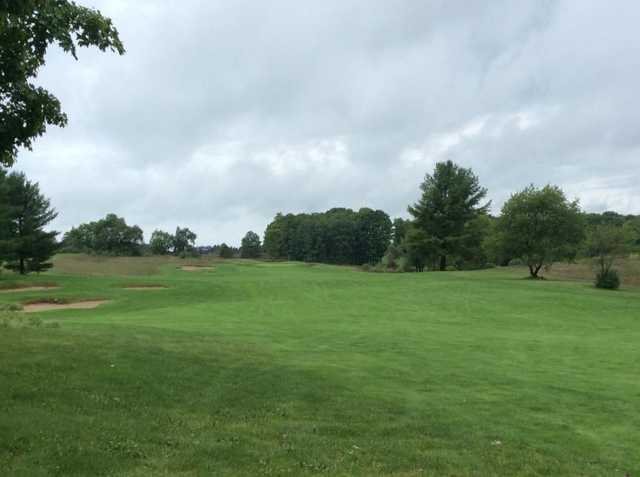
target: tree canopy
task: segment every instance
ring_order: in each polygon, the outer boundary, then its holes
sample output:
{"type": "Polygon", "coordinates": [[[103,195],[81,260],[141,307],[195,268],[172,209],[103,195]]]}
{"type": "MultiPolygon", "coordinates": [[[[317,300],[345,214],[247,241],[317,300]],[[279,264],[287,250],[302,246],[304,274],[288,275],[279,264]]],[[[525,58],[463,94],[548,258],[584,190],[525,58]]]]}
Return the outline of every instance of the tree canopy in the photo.
{"type": "Polygon", "coordinates": [[[173,248],[176,255],[182,255],[193,250],[194,248],[197,235],[188,228],[183,228],[177,227],[174,236],[173,248]]]}
{"type": "Polygon", "coordinates": [[[154,230],[151,236],[149,244],[150,249],[152,254],[159,255],[166,255],[172,252],[174,246],[175,238],[172,234],[161,230],[154,230]]]}
{"type": "Polygon", "coordinates": [[[80,6],[70,0],[0,0],[0,166],[10,167],[15,161],[19,146],[30,149],[35,138],[45,133],[47,125],[65,126],[68,118],[62,111],[60,101],[44,88],[35,86],[33,82],[44,63],[48,47],[53,43],[77,59],[77,48],[94,46],[104,51],[109,49],[122,55],[125,51],[118,34],[110,19],[103,16],[96,10],[80,6]]]}
{"type": "MultiPolygon", "coordinates": [[[[478,178],[471,169],[462,168],[451,161],[437,163],[433,174],[427,174],[421,186],[422,196],[416,204],[408,207],[408,211],[414,217],[413,226],[424,232],[422,236],[425,243],[420,248],[432,250],[434,254],[438,256],[438,269],[446,270],[448,257],[459,255],[469,248],[474,230],[470,230],[469,224],[480,215],[486,213],[490,203],[479,205],[487,193],[486,189],[480,186],[478,178]]],[[[482,237],[475,237],[476,241],[481,241],[482,237]]]]}
{"type": "Polygon", "coordinates": [[[383,211],[364,208],[356,212],[350,209],[335,208],[323,213],[277,215],[267,227],[264,238],[264,250],[271,258],[302,261],[360,265],[366,263],[375,264],[381,259],[391,240],[392,224],[388,215],[383,211]]]}
{"type": "Polygon", "coordinates": [[[411,224],[411,222],[402,218],[395,218],[392,223],[392,241],[394,245],[400,245],[405,238],[406,235],[411,224]]]}
{"type": "Polygon", "coordinates": [[[256,233],[252,231],[248,231],[242,240],[241,245],[240,254],[242,258],[256,258],[260,257],[262,249],[261,244],[260,237],[256,233]]]}
{"type": "Polygon", "coordinates": [[[520,192],[513,194],[503,207],[499,223],[499,229],[505,253],[509,256],[522,259],[528,266],[531,277],[537,278],[543,266],[549,266],[555,261],[574,258],[584,235],[584,224],[578,201],[569,201],[561,189],[550,184],[539,190],[532,185],[520,192]]]}
{"type": "Polygon", "coordinates": [[[235,253],[232,247],[229,246],[225,243],[223,243],[219,245],[218,250],[219,257],[225,259],[234,257],[235,253]]]}
{"type": "Polygon", "coordinates": [[[108,214],[105,218],[97,221],[83,224],[73,228],[64,235],[63,244],[65,250],[71,252],[79,252],[112,255],[134,256],[141,255],[143,242],[143,233],[140,227],[127,225],[126,221],[115,214],[108,214]]]}

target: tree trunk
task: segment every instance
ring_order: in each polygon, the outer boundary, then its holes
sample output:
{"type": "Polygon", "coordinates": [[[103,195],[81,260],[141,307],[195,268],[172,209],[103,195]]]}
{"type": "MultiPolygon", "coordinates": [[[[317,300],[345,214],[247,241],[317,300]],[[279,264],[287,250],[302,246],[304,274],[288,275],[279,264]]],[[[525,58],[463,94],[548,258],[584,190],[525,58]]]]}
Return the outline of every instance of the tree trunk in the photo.
{"type": "Polygon", "coordinates": [[[529,264],[528,266],[529,268],[531,278],[539,278],[538,275],[540,268],[541,270],[542,264],[536,265],[529,264]]]}
{"type": "Polygon", "coordinates": [[[440,271],[445,271],[446,269],[447,264],[446,255],[441,255],[440,258],[440,263],[439,267],[440,271]]]}
{"type": "Polygon", "coordinates": [[[24,259],[22,258],[20,258],[20,273],[21,275],[25,275],[26,271],[25,268],[24,259]]]}

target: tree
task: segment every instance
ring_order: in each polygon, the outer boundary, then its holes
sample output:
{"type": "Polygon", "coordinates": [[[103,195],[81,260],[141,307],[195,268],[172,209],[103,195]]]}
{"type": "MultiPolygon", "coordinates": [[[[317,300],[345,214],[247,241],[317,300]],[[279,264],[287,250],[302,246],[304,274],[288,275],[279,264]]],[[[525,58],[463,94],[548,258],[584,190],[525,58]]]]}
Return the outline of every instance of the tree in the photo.
{"type": "Polygon", "coordinates": [[[152,233],[149,244],[151,252],[156,255],[166,255],[170,253],[173,248],[175,240],[174,236],[167,232],[159,230],[156,230],[152,233]]]}
{"type": "Polygon", "coordinates": [[[242,240],[241,245],[241,250],[240,254],[242,258],[256,258],[260,257],[261,253],[261,243],[260,238],[254,231],[248,231],[242,240]]]}
{"type": "MultiPolygon", "coordinates": [[[[10,227],[10,219],[9,196],[7,176],[6,172],[0,167],[0,244],[9,237],[10,227]]],[[[3,252],[0,248],[0,268],[2,267],[3,259],[3,252]]]]}
{"type": "Polygon", "coordinates": [[[41,87],[36,87],[32,82],[45,62],[45,56],[49,45],[56,44],[65,52],[77,59],[76,52],[78,47],[94,46],[103,51],[110,50],[124,55],[124,48],[110,19],[103,16],[96,10],[80,6],[69,0],[2,0],[0,4],[0,101],[2,105],[0,112],[0,164],[9,167],[14,163],[19,146],[31,149],[33,140],[45,133],[47,125],[66,126],[67,119],[57,98],[41,87]]]}
{"type": "Polygon", "coordinates": [[[593,258],[596,269],[596,286],[600,288],[618,288],[620,283],[617,273],[613,268],[615,259],[623,255],[626,251],[625,240],[625,235],[622,227],[610,225],[597,225],[589,228],[586,241],[586,251],[587,255],[593,258]]]}
{"type": "Polygon", "coordinates": [[[384,255],[391,241],[392,233],[392,223],[389,216],[381,210],[373,210],[369,208],[361,208],[355,217],[356,223],[354,250],[354,260],[355,264],[360,265],[366,263],[373,265],[379,262],[384,255]]]}
{"type": "Polygon", "coordinates": [[[490,216],[484,213],[482,213],[465,224],[464,232],[461,237],[458,254],[455,257],[457,269],[477,269],[485,267],[489,261],[489,257],[484,246],[487,237],[491,233],[493,224],[490,216]]]}
{"type": "Polygon", "coordinates": [[[270,258],[314,262],[361,265],[365,263],[374,264],[382,258],[391,240],[391,222],[389,216],[383,211],[363,208],[356,212],[346,208],[334,208],[322,213],[277,215],[265,230],[263,249],[270,258]]]}
{"type": "Polygon", "coordinates": [[[57,249],[56,237],[58,233],[52,231],[46,232],[43,228],[58,216],[51,206],[49,200],[40,193],[39,184],[30,182],[23,173],[14,173],[1,177],[6,202],[0,203],[0,207],[5,229],[0,242],[0,249],[5,262],[5,267],[23,274],[34,271],[39,272],[49,268],[53,265],[48,262],[57,249]]]}
{"type": "Polygon", "coordinates": [[[410,225],[410,221],[401,218],[397,218],[393,220],[392,227],[392,241],[394,245],[400,245],[404,239],[410,225]]]}
{"type": "Polygon", "coordinates": [[[428,237],[431,248],[436,251],[439,258],[439,270],[445,270],[447,266],[447,257],[460,254],[467,232],[467,224],[481,214],[486,213],[490,204],[479,205],[486,195],[486,189],[482,188],[476,175],[469,169],[462,168],[451,161],[437,163],[433,174],[427,174],[421,186],[422,196],[417,204],[408,207],[408,211],[414,218],[414,225],[428,237]]]}
{"type": "Polygon", "coordinates": [[[285,234],[286,234],[284,217],[282,213],[278,213],[272,222],[268,224],[264,234],[264,239],[263,248],[268,256],[275,259],[280,258],[286,258],[286,253],[285,234]]]}
{"type": "Polygon", "coordinates": [[[539,190],[532,185],[520,192],[513,194],[503,206],[498,228],[502,237],[505,255],[521,259],[527,264],[531,278],[538,278],[542,266],[550,266],[555,261],[574,258],[584,235],[583,221],[578,200],[570,202],[559,187],[548,185],[539,190]]]}
{"type": "Polygon", "coordinates": [[[405,259],[406,255],[405,247],[404,246],[391,243],[388,247],[378,266],[378,268],[382,267],[383,270],[392,271],[396,271],[402,268],[403,263],[403,259],[405,259]]]}
{"type": "Polygon", "coordinates": [[[589,213],[585,214],[586,225],[590,227],[599,225],[616,226],[622,226],[625,222],[625,217],[617,212],[611,211],[607,211],[600,213],[589,213]]]}
{"type": "Polygon", "coordinates": [[[499,222],[495,217],[488,216],[490,220],[488,229],[483,239],[482,244],[483,253],[489,263],[499,266],[508,266],[512,258],[507,252],[502,234],[499,228],[499,222]]]}
{"type": "Polygon", "coordinates": [[[434,239],[423,230],[414,227],[410,227],[403,243],[406,249],[409,263],[414,267],[417,272],[423,272],[426,266],[434,263],[439,255],[439,251],[435,245],[434,239]]]}
{"type": "Polygon", "coordinates": [[[234,257],[234,250],[225,243],[222,243],[219,248],[219,257],[225,259],[234,257]]]}
{"type": "Polygon", "coordinates": [[[173,246],[175,255],[179,255],[184,254],[190,251],[194,248],[197,235],[188,228],[183,228],[177,227],[175,232],[173,246]]]}
{"type": "Polygon", "coordinates": [[[640,250],[640,215],[635,217],[631,217],[624,223],[623,228],[624,237],[627,244],[635,251],[640,250]]]}
{"type": "Polygon", "coordinates": [[[70,230],[64,235],[63,244],[65,250],[71,252],[79,252],[111,255],[136,256],[141,255],[143,242],[143,231],[138,225],[128,226],[125,219],[109,213],[104,219],[84,224],[70,230]]]}
{"type": "Polygon", "coordinates": [[[10,236],[11,222],[9,202],[9,194],[7,176],[6,172],[0,167],[0,271],[1,273],[6,253],[6,242],[10,236]]]}

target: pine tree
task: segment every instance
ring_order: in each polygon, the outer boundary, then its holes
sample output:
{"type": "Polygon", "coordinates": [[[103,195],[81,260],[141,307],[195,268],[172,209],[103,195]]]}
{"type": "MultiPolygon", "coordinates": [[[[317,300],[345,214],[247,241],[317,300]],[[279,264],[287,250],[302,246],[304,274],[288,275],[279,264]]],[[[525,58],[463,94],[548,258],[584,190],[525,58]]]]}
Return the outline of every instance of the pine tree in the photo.
{"type": "Polygon", "coordinates": [[[447,257],[453,255],[460,254],[464,247],[468,246],[469,224],[474,219],[488,210],[489,204],[479,205],[486,195],[486,189],[480,186],[478,178],[471,169],[462,168],[451,161],[437,163],[433,175],[427,174],[421,186],[422,196],[418,203],[408,208],[409,213],[414,217],[414,226],[425,233],[426,247],[434,251],[439,258],[439,270],[445,270],[447,266],[447,257]]]}
{"type": "Polygon", "coordinates": [[[0,216],[5,218],[3,226],[4,232],[0,240],[0,252],[5,262],[5,267],[23,274],[43,271],[53,266],[48,261],[57,249],[56,237],[58,233],[43,231],[44,227],[57,217],[55,210],[51,207],[49,199],[45,198],[40,192],[38,184],[28,181],[23,173],[13,173],[1,180],[6,191],[4,200],[0,195],[0,216]]]}

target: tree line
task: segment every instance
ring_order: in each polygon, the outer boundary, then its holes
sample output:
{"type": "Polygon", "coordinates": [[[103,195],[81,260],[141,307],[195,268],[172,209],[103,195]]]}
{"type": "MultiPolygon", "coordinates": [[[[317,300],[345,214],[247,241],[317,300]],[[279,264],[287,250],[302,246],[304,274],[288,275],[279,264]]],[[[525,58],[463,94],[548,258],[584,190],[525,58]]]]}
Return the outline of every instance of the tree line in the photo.
{"type": "Polygon", "coordinates": [[[59,232],[44,230],[59,215],[51,206],[50,201],[40,191],[39,185],[28,180],[23,173],[15,172],[9,174],[0,167],[0,269],[5,268],[23,274],[44,271],[52,267],[51,259],[55,253],[81,253],[116,256],[171,255],[183,257],[204,254],[213,254],[223,258],[259,258],[262,254],[261,238],[250,230],[242,240],[242,246],[237,248],[224,243],[207,247],[195,247],[197,235],[188,228],[177,227],[174,234],[159,230],[153,231],[149,243],[145,243],[142,229],[136,225],[128,225],[125,219],[114,214],[108,214],[102,219],[82,224],[66,232],[59,243],[57,239],[59,232]]]}
{"type": "Polygon", "coordinates": [[[211,252],[223,258],[267,258],[337,264],[362,265],[377,271],[410,271],[468,269],[521,263],[527,266],[531,277],[537,278],[556,261],[592,257],[597,267],[597,283],[603,287],[616,288],[620,280],[613,266],[616,257],[632,251],[640,252],[640,217],[607,212],[599,214],[582,212],[577,200],[570,201],[559,187],[548,185],[538,189],[532,185],[514,194],[505,202],[497,218],[489,214],[490,203],[485,200],[487,192],[471,169],[466,169],[448,161],[437,164],[433,172],[425,176],[418,201],[408,207],[409,219],[396,218],[393,222],[382,210],[334,208],[322,213],[278,214],[266,228],[263,244],[256,232],[250,231],[243,237],[240,249],[223,244],[210,247],[195,247],[196,234],[188,228],[177,227],[174,233],[155,229],[147,245],[140,226],[127,224],[124,218],[109,213],[105,218],[77,226],[65,233],[60,244],[56,242],[57,232],[44,230],[57,214],[36,183],[30,182],[23,173],[0,171],[0,262],[6,268],[23,273],[44,271],[52,265],[49,260],[56,251],[112,255],[138,256],[148,254],[185,256],[211,252]]]}
{"type": "Polygon", "coordinates": [[[157,229],[152,232],[149,242],[145,243],[142,229],[136,225],[128,225],[124,218],[119,217],[115,214],[108,214],[105,218],[74,227],[64,235],[60,247],[60,252],[120,256],[163,255],[172,255],[184,258],[188,256],[195,256],[207,254],[216,255],[222,258],[232,258],[236,257],[251,258],[261,257],[261,245],[259,236],[253,232],[248,232],[242,242],[242,248],[237,248],[223,243],[216,245],[199,247],[195,245],[197,234],[187,227],[177,227],[174,233],[157,229]]]}
{"type": "Polygon", "coordinates": [[[277,214],[273,221],[267,226],[264,236],[264,251],[270,258],[279,259],[340,264],[362,265],[366,263],[375,264],[382,258],[391,240],[392,224],[388,215],[384,211],[365,208],[355,211],[345,208],[334,208],[323,213],[277,214]]]}
{"type": "Polygon", "coordinates": [[[512,195],[502,206],[499,216],[494,217],[488,214],[490,203],[484,201],[487,192],[471,169],[462,168],[450,161],[437,163],[433,173],[426,175],[421,187],[422,194],[418,201],[408,207],[409,220],[399,219],[394,220],[393,242],[375,269],[387,271],[467,269],[520,262],[528,267],[530,277],[537,278],[555,262],[562,260],[572,261],[581,256],[594,258],[597,265],[596,285],[605,288],[618,288],[620,279],[613,267],[615,257],[631,251],[640,251],[640,217],[622,215],[612,212],[598,214],[582,212],[578,200],[570,201],[559,187],[551,185],[538,188],[532,185],[512,195]]]}

